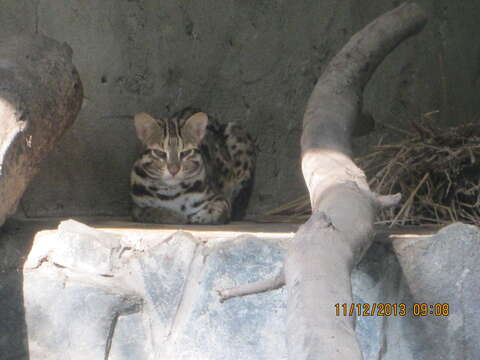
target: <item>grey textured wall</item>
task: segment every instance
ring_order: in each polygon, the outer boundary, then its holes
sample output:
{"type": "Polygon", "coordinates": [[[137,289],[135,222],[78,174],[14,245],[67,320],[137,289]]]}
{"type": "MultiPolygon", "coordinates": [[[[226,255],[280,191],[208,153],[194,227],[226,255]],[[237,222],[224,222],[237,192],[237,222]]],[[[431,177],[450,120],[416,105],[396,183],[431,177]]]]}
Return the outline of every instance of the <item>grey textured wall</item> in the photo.
{"type": "MultiPolygon", "coordinates": [[[[235,120],[243,123],[258,140],[260,151],[256,180],[250,211],[254,213],[296,197],[305,191],[299,165],[299,140],[304,107],[316,79],[327,62],[354,32],[383,12],[397,6],[399,1],[323,0],[198,0],[194,1],[166,0],[1,0],[0,8],[0,36],[19,31],[38,31],[71,45],[74,50],[74,59],[84,83],[85,97],[83,108],[76,123],[47,161],[22,200],[21,208],[29,216],[90,215],[127,215],[129,206],[128,181],[130,168],[138,148],[131,117],[137,111],[147,111],[157,115],[168,115],[188,105],[199,107],[225,121],[235,120]]],[[[418,0],[431,15],[430,23],[421,35],[405,43],[391,55],[375,75],[366,92],[365,104],[377,121],[404,128],[409,117],[419,117],[422,112],[440,110],[438,122],[451,123],[469,120],[480,111],[480,103],[476,98],[480,88],[480,32],[477,24],[480,11],[480,1],[418,0]]],[[[375,133],[357,141],[357,148],[362,149],[376,140],[384,130],[378,123],[375,133]]]]}

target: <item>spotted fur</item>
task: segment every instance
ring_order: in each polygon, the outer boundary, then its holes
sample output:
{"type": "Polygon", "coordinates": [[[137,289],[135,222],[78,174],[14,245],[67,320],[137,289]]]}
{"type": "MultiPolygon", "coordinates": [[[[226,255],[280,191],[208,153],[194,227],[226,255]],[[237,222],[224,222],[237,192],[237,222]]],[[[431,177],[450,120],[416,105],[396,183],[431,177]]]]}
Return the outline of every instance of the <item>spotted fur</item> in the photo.
{"type": "Polygon", "coordinates": [[[156,119],[145,113],[135,115],[135,125],[138,136],[144,146],[145,150],[134,164],[131,174],[131,194],[133,202],[133,216],[135,220],[143,222],[166,223],[218,224],[228,222],[233,214],[241,214],[245,210],[252,181],[256,156],[254,143],[249,135],[238,125],[232,122],[222,125],[205,114],[188,108],[168,119],[156,119]]]}

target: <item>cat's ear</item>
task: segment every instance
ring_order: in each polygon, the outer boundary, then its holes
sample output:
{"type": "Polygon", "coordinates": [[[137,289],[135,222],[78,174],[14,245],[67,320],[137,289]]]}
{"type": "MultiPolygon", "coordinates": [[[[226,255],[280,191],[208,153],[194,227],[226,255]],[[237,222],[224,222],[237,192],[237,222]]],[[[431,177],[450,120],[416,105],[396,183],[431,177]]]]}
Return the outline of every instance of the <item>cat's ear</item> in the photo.
{"type": "Polygon", "coordinates": [[[163,131],[161,127],[154,118],[146,113],[137,113],[134,118],[135,126],[138,138],[141,140],[144,145],[148,146],[163,136],[163,131]]]}
{"type": "Polygon", "coordinates": [[[182,132],[189,134],[194,140],[197,144],[201,142],[205,135],[208,122],[208,115],[202,112],[194,113],[190,118],[188,118],[183,126],[182,132]]]}

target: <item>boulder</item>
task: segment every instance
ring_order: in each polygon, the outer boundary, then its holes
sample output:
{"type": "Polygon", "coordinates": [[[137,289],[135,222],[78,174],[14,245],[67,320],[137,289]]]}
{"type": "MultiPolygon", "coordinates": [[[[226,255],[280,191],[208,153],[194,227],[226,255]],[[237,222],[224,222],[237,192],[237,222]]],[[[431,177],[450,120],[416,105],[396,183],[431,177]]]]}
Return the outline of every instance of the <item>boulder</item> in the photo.
{"type": "Polygon", "coordinates": [[[480,309],[478,305],[478,299],[480,295],[480,232],[478,227],[459,223],[455,223],[440,230],[437,234],[427,241],[420,239],[408,239],[394,242],[394,248],[400,263],[407,284],[416,304],[427,304],[428,312],[448,311],[449,316],[426,316],[422,322],[422,337],[428,342],[428,346],[422,346],[418,353],[417,359],[464,359],[472,360],[480,358],[480,309]]]}
{"type": "Polygon", "coordinates": [[[284,339],[285,294],[283,290],[220,303],[216,290],[239,283],[254,281],[274,273],[281,267],[285,250],[281,241],[264,240],[253,236],[240,236],[232,240],[217,239],[205,242],[181,230],[168,237],[144,242],[140,236],[136,239],[93,229],[74,221],[60,223],[59,229],[39,232],[24,266],[24,300],[30,355],[30,359],[41,359],[44,354],[49,354],[49,359],[88,359],[104,357],[110,359],[232,359],[262,359],[285,358],[286,350],[284,339]],[[96,261],[99,266],[96,272],[92,266],[96,261]]]}
{"type": "Polygon", "coordinates": [[[28,184],[39,168],[41,162],[52,149],[65,131],[74,121],[80,109],[83,98],[82,86],[78,73],[72,63],[72,51],[67,44],[63,44],[40,34],[28,35],[24,34],[0,39],[0,226],[4,223],[5,219],[16,210],[18,203],[28,184]]]}
{"type": "MultiPolygon", "coordinates": [[[[248,360],[287,359],[286,334],[286,289],[232,299],[220,304],[217,290],[274,276],[282,265],[288,238],[271,238],[268,234],[209,236],[205,231],[200,237],[181,230],[170,234],[153,231],[98,230],[74,221],[65,221],[55,230],[40,231],[36,236],[23,270],[23,301],[30,359],[114,359],[248,360]]],[[[432,237],[399,238],[393,244],[375,243],[352,275],[354,302],[361,304],[405,304],[406,314],[357,316],[356,332],[365,360],[405,360],[478,359],[480,355],[477,342],[480,316],[474,304],[478,288],[476,259],[480,250],[480,231],[477,227],[457,224],[445,228],[432,237]],[[450,304],[450,316],[413,316],[413,307],[420,302],[450,304]]],[[[0,309],[0,316],[10,307],[5,306],[0,309]]],[[[8,343],[4,354],[10,355],[8,343]]]]}

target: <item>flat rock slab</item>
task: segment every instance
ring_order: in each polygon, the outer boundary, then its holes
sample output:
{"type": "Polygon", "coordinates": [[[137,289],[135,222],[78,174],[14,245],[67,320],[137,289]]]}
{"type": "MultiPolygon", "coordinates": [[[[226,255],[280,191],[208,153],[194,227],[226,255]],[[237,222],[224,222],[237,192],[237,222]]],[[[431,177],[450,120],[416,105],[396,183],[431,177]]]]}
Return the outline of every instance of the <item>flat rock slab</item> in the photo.
{"type": "Polygon", "coordinates": [[[435,304],[447,304],[449,311],[449,317],[428,317],[423,323],[424,338],[428,338],[432,349],[427,353],[425,346],[418,354],[417,359],[431,359],[432,353],[436,353],[436,359],[480,359],[480,309],[479,305],[480,287],[480,235],[478,227],[457,223],[441,229],[429,242],[423,242],[416,239],[410,239],[400,242],[394,242],[394,249],[397,254],[410,291],[417,303],[428,304],[428,312],[441,310],[435,304]]]}
{"type": "Polygon", "coordinates": [[[67,44],[63,44],[40,34],[28,35],[24,34],[0,39],[0,227],[8,216],[15,212],[19,201],[30,181],[37,172],[41,162],[52,149],[68,127],[73,123],[80,109],[83,98],[82,86],[78,73],[72,63],[72,51],[67,44]]]}
{"type": "Polygon", "coordinates": [[[112,359],[238,359],[240,353],[242,359],[270,359],[286,353],[283,336],[284,330],[285,297],[282,290],[220,304],[216,290],[269,276],[281,268],[285,251],[282,239],[264,239],[246,234],[238,236],[234,239],[217,237],[209,242],[204,238],[196,237],[185,231],[177,231],[172,234],[155,234],[138,231],[136,237],[128,230],[120,237],[121,230],[101,231],[73,221],[61,223],[58,230],[39,232],[24,267],[24,283],[25,305],[31,358],[36,359],[47,353],[52,358],[64,359],[65,353],[76,359],[90,359],[102,356],[112,359]],[[56,330],[52,332],[45,331],[45,326],[54,326],[56,330]],[[75,335],[83,332],[80,342],[75,335]],[[91,266],[96,261],[98,271],[91,266]],[[61,319],[68,320],[62,326],[61,319]]]}
{"type": "MultiPolygon", "coordinates": [[[[218,226],[213,237],[208,237],[209,229],[123,229],[117,224],[104,225],[102,231],[74,221],[65,221],[55,230],[42,231],[37,234],[23,270],[23,294],[30,359],[187,359],[191,360],[234,359],[287,359],[285,339],[286,294],[284,289],[239,298],[220,303],[216,290],[273,276],[281,268],[290,233],[287,228],[272,232],[255,230],[233,224],[227,229],[218,226]]],[[[354,301],[361,304],[404,303],[407,310],[407,316],[359,316],[356,331],[366,360],[395,360],[478,359],[475,325],[480,319],[471,302],[464,302],[464,308],[454,306],[461,298],[454,292],[447,300],[435,286],[427,288],[429,296],[420,301],[451,302],[454,317],[412,316],[412,309],[421,293],[410,290],[410,284],[436,283],[440,277],[443,282],[441,289],[458,286],[457,272],[449,274],[449,261],[455,258],[454,253],[464,256],[466,247],[473,258],[480,247],[480,233],[479,228],[456,224],[444,229],[432,237],[396,239],[393,247],[419,248],[422,256],[416,260],[409,255],[407,263],[422,263],[425,248],[445,249],[449,256],[439,250],[429,252],[428,262],[436,265],[434,272],[402,274],[408,269],[400,253],[400,262],[389,244],[375,243],[353,274],[354,301]],[[457,341],[464,345],[462,354],[453,350],[446,354],[440,354],[432,336],[457,341]],[[458,326],[458,316],[470,317],[458,326]],[[444,324],[443,328],[432,326],[431,322],[444,324]]],[[[475,280],[469,272],[462,278],[464,289],[474,289],[475,280]]],[[[469,267],[473,275],[476,269],[469,267]]]]}

